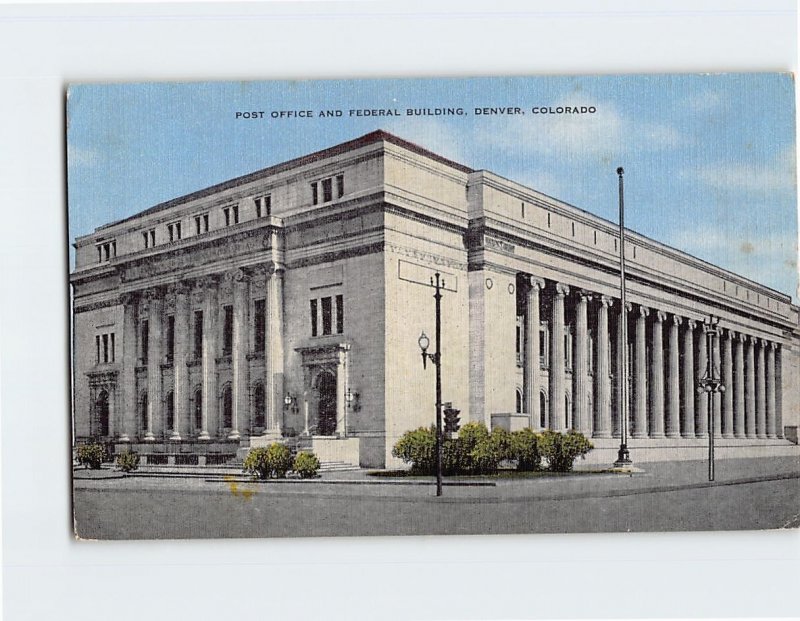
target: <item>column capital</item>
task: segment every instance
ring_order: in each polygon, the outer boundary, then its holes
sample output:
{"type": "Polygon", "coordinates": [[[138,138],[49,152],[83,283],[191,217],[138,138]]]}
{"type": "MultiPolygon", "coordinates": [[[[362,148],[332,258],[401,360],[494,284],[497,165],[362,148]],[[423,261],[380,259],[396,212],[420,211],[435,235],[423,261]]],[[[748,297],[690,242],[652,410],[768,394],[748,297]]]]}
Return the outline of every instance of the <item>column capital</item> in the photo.
{"type": "Polygon", "coordinates": [[[556,283],[555,288],[556,295],[562,297],[570,293],[570,287],[563,283],[556,283]]]}
{"type": "Polygon", "coordinates": [[[575,292],[579,303],[586,304],[589,300],[593,298],[593,293],[585,289],[576,289],[575,292]]]}
{"type": "Polygon", "coordinates": [[[735,335],[734,339],[744,344],[747,340],[747,335],[741,332],[736,332],[735,335]]]}
{"type": "Polygon", "coordinates": [[[664,322],[667,318],[667,314],[665,312],[661,311],[656,311],[654,315],[654,319],[655,321],[660,323],[664,322]]]}
{"type": "Polygon", "coordinates": [[[219,285],[220,280],[220,276],[215,274],[210,274],[194,279],[194,283],[195,287],[199,290],[206,290],[210,289],[215,288],[219,285]]]}
{"type": "Polygon", "coordinates": [[[613,298],[609,296],[601,295],[599,299],[601,305],[607,307],[611,307],[613,304],[614,300],[613,298]]]}
{"type": "Polygon", "coordinates": [[[250,274],[248,269],[244,268],[235,268],[228,271],[224,273],[224,280],[229,283],[234,282],[242,282],[248,279],[250,274]]]}
{"type": "Polygon", "coordinates": [[[687,318],[686,319],[686,324],[688,331],[694,331],[697,326],[697,321],[693,319],[687,318]]]}
{"type": "Polygon", "coordinates": [[[675,327],[679,327],[682,323],[683,322],[683,318],[677,315],[672,315],[672,323],[675,327]]]}
{"type": "Polygon", "coordinates": [[[281,264],[274,261],[269,261],[265,263],[266,275],[269,277],[275,275],[282,276],[285,271],[285,265],[281,264]]]}
{"type": "Polygon", "coordinates": [[[647,318],[649,316],[650,310],[649,308],[641,305],[639,307],[639,316],[643,318],[647,318]]]}
{"type": "Polygon", "coordinates": [[[183,296],[189,294],[193,288],[191,280],[183,280],[174,284],[173,289],[175,294],[183,296]]]}
{"type": "Polygon", "coordinates": [[[138,301],[139,297],[139,292],[128,292],[122,293],[119,297],[119,304],[126,306],[130,306],[134,304],[138,301]]]}
{"type": "Polygon", "coordinates": [[[520,280],[531,290],[535,289],[538,291],[544,289],[545,285],[544,279],[528,274],[522,274],[520,280]]]}
{"type": "Polygon", "coordinates": [[[151,301],[161,300],[165,292],[163,286],[154,286],[144,290],[143,295],[144,299],[150,302],[151,301]]]}

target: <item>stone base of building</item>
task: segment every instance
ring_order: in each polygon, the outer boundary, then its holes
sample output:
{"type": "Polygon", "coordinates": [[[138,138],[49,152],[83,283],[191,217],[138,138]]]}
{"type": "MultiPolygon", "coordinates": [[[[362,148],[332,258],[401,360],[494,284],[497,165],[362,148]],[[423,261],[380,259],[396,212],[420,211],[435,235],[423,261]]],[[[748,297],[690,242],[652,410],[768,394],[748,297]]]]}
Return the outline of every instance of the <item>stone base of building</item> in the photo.
{"type": "Polygon", "coordinates": [[[240,447],[240,440],[211,440],[209,441],[114,442],[113,451],[115,455],[128,450],[135,452],[140,456],[140,465],[222,465],[235,458],[240,447]]]}
{"type": "MultiPolygon", "coordinates": [[[[708,458],[708,438],[689,439],[684,438],[662,439],[629,439],[628,446],[632,462],[636,465],[647,462],[703,460],[708,458]]],[[[800,460],[800,446],[784,439],[726,439],[715,436],[715,458],[719,459],[796,456],[800,460]]],[[[619,438],[600,439],[596,438],[591,440],[595,448],[586,455],[585,461],[577,459],[576,464],[592,464],[609,466],[617,460],[619,445],[619,438]]]]}
{"type": "Polygon", "coordinates": [[[313,452],[322,463],[338,463],[359,466],[360,458],[360,440],[357,438],[341,438],[325,436],[313,436],[306,438],[298,438],[297,450],[305,450],[313,452]]]}

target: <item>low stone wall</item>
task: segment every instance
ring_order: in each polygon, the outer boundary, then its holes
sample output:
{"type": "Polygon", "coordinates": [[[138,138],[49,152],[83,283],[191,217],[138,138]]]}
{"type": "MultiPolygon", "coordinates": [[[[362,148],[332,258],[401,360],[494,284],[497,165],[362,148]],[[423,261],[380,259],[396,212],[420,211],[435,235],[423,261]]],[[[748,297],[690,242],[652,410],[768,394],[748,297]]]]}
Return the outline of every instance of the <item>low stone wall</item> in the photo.
{"type": "Polygon", "coordinates": [[[311,446],[310,448],[321,462],[341,462],[357,466],[359,466],[359,454],[360,442],[358,438],[336,438],[317,436],[311,438],[311,446]]]}

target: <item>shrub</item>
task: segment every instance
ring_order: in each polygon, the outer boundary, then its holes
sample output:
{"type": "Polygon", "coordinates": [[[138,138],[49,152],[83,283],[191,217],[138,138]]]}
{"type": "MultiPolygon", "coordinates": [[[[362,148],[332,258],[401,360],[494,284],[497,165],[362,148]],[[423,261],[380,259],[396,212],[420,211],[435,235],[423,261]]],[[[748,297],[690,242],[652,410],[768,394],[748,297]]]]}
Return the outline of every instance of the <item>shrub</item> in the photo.
{"type": "Polygon", "coordinates": [[[140,459],[138,454],[129,450],[126,450],[117,455],[116,462],[117,467],[122,471],[127,473],[138,469],[140,459]]]}
{"type": "Polygon", "coordinates": [[[436,442],[435,427],[428,428],[420,427],[419,429],[405,432],[392,449],[392,455],[411,465],[411,473],[416,474],[435,474],[436,462],[435,448],[436,442]]]}
{"type": "Polygon", "coordinates": [[[95,442],[91,442],[77,447],[77,457],[79,464],[84,465],[91,469],[100,469],[102,462],[107,459],[106,450],[103,444],[95,442]]]}
{"type": "Polygon", "coordinates": [[[549,470],[557,472],[568,472],[572,470],[574,461],[578,456],[584,457],[593,447],[592,443],[581,433],[571,430],[564,434],[546,429],[539,435],[538,442],[541,455],[547,459],[549,470]]]}
{"type": "Polygon", "coordinates": [[[505,429],[495,428],[490,434],[484,426],[480,425],[484,431],[476,434],[477,440],[475,445],[469,454],[471,461],[469,465],[469,470],[476,473],[485,474],[491,474],[497,471],[499,462],[507,458],[510,450],[510,434],[505,429]]]}
{"type": "Polygon", "coordinates": [[[304,479],[315,477],[320,467],[320,463],[318,459],[313,453],[304,451],[298,453],[295,458],[292,466],[292,470],[299,474],[300,477],[304,479]]]}
{"type": "Polygon", "coordinates": [[[260,479],[277,478],[284,478],[287,471],[291,469],[292,465],[291,451],[286,445],[275,442],[266,447],[258,447],[250,450],[243,463],[243,472],[252,474],[260,479]]]}
{"type": "Polygon", "coordinates": [[[541,465],[541,455],[539,451],[538,435],[529,428],[510,433],[510,444],[508,454],[510,459],[515,460],[517,464],[517,470],[522,471],[534,471],[540,469],[541,465]]]}

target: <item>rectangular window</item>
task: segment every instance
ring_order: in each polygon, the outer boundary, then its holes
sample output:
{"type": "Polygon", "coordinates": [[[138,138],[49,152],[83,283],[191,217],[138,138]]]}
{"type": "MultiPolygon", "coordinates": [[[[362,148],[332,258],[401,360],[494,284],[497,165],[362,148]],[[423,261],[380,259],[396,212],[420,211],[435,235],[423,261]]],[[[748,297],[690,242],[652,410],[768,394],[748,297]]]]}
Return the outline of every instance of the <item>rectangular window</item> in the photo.
{"type": "Polygon", "coordinates": [[[271,214],[271,195],[266,195],[263,200],[264,200],[264,215],[266,216],[270,216],[271,214]]]}
{"type": "Polygon", "coordinates": [[[229,305],[224,307],[223,341],[223,355],[231,355],[232,351],[233,327],[233,307],[229,305]]]}
{"type": "Polygon", "coordinates": [[[202,355],[203,331],[203,310],[194,311],[194,357],[198,360],[202,355]]]}
{"type": "Polygon", "coordinates": [[[115,240],[111,242],[112,256],[112,257],[116,257],[117,253],[116,246],[116,242],[115,240]]]}
{"type": "Polygon", "coordinates": [[[150,246],[153,247],[156,245],[156,234],[155,229],[153,229],[149,231],[150,241],[150,246]]]}
{"type": "Polygon", "coordinates": [[[102,248],[99,244],[97,247],[98,255],[98,262],[101,263],[102,261],[102,248]]]}
{"type": "Polygon", "coordinates": [[[344,310],[343,295],[340,294],[336,296],[336,330],[337,334],[342,334],[344,331],[344,310]]]}
{"type": "Polygon", "coordinates": [[[318,316],[317,307],[317,300],[313,298],[310,302],[310,309],[311,329],[312,337],[316,337],[318,335],[317,320],[317,314],[318,316]]]}
{"type": "Polygon", "coordinates": [[[146,319],[141,322],[141,357],[144,365],[146,365],[148,361],[149,353],[149,323],[146,319]]]}
{"type": "Polygon", "coordinates": [[[312,203],[313,205],[317,205],[319,201],[318,200],[318,185],[315,181],[314,183],[311,183],[312,195],[312,203]]]}
{"type": "Polygon", "coordinates": [[[103,360],[104,364],[109,362],[109,349],[108,334],[103,334],[102,337],[103,360]]]}
{"type": "Polygon", "coordinates": [[[344,175],[337,175],[336,177],[337,197],[340,198],[344,195],[344,175]]]}
{"type": "Polygon", "coordinates": [[[257,218],[261,218],[262,216],[262,198],[258,197],[254,199],[254,201],[256,210],[256,214],[257,218]]]}
{"type": "Polygon", "coordinates": [[[195,234],[198,235],[201,233],[201,216],[196,216],[194,217],[195,227],[195,234]]]}
{"type": "Polygon", "coordinates": [[[540,327],[539,338],[540,366],[546,366],[547,354],[547,335],[540,327]]]}
{"type": "Polygon", "coordinates": [[[330,335],[332,332],[332,301],[331,297],[325,297],[321,299],[322,325],[322,335],[330,335]]]}
{"type": "Polygon", "coordinates": [[[96,335],[96,364],[100,364],[100,339],[101,339],[100,335],[96,335]]]}
{"type": "Polygon", "coordinates": [[[256,213],[257,217],[259,218],[271,215],[271,195],[266,195],[266,196],[255,198],[256,213]]]}
{"type": "Polygon", "coordinates": [[[331,201],[333,197],[332,194],[332,180],[329,178],[321,181],[323,196],[323,202],[327,202],[331,201]]]}
{"type": "Polygon", "coordinates": [[[230,217],[230,208],[226,207],[227,208],[223,208],[223,212],[224,216],[225,226],[230,226],[231,222],[230,217]]]}
{"type": "Polygon", "coordinates": [[[169,315],[167,318],[167,357],[171,362],[174,356],[175,336],[175,319],[174,315],[169,315]]]}
{"type": "Polygon", "coordinates": [[[175,241],[176,237],[175,236],[175,229],[173,224],[168,224],[167,229],[168,227],[168,231],[169,241],[171,242],[175,241]]]}
{"type": "Polygon", "coordinates": [[[209,214],[205,213],[207,214],[203,214],[202,218],[203,220],[203,232],[208,232],[209,230],[209,214]]]}
{"type": "Polygon", "coordinates": [[[254,307],[255,318],[254,323],[254,347],[257,352],[263,352],[265,347],[266,325],[266,317],[265,312],[266,308],[264,299],[255,300],[254,307]]]}
{"type": "Polygon", "coordinates": [[[115,362],[115,333],[111,332],[113,333],[110,333],[110,358],[112,363],[115,362]]]}
{"type": "Polygon", "coordinates": [[[233,223],[238,225],[239,221],[239,209],[238,205],[234,205],[232,208],[233,214],[233,223]]]}

